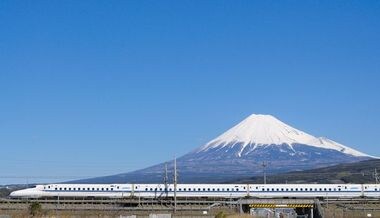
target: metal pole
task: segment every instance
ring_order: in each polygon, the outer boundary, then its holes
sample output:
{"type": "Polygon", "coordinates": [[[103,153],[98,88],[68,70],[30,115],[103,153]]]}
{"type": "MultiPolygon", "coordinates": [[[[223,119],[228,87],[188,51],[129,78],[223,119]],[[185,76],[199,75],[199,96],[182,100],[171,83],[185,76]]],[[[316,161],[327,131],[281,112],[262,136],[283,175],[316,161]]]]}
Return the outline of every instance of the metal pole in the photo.
{"type": "Polygon", "coordinates": [[[379,182],[379,178],[376,167],[375,170],[374,174],[375,180],[377,185],[379,182]]]}
{"type": "Polygon", "coordinates": [[[176,213],[177,207],[177,172],[176,157],[174,159],[174,213],[176,213]]]}
{"type": "Polygon", "coordinates": [[[266,184],[266,170],[267,164],[264,160],[262,164],[263,168],[263,174],[264,184],[266,184]]]}
{"type": "Polygon", "coordinates": [[[167,167],[167,163],[165,163],[165,172],[164,181],[165,189],[166,199],[168,196],[168,174],[167,167]]]}

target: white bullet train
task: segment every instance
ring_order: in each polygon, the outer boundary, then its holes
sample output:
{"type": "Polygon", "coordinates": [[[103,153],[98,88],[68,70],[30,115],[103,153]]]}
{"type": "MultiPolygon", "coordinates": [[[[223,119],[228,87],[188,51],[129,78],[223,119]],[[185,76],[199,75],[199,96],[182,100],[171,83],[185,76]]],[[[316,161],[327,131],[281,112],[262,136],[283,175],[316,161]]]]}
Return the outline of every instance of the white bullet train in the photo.
{"type": "MultiPolygon", "coordinates": [[[[380,198],[380,184],[178,184],[176,190],[176,195],[178,198],[191,197],[236,198],[250,197],[263,198],[356,198],[361,197],[380,198]]],[[[95,198],[128,198],[132,197],[147,198],[174,197],[174,185],[156,184],[48,184],[44,185],[38,185],[32,188],[15,191],[10,194],[10,198],[46,198],[69,197],[75,197],[82,198],[86,197],[95,198]]]]}

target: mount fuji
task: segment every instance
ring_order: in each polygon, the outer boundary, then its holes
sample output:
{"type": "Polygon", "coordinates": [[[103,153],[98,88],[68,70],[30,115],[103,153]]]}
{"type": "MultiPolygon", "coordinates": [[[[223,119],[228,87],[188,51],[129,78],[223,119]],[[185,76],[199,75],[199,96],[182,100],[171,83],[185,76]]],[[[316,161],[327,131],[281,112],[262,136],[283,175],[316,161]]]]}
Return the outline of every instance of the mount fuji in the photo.
{"type": "MultiPolygon", "coordinates": [[[[269,173],[281,173],[290,171],[303,170],[330,166],[342,163],[349,163],[374,158],[366,154],[323,137],[315,137],[302,131],[292,127],[284,123],[273,116],[252,114],[248,117],[224,133],[204,145],[185,155],[177,159],[177,164],[180,177],[179,181],[183,183],[212,182],[224,182],[260,174],[263,172],[262,163],[266,163],[266,171],[269,173]]],[[[165,162],[157,165],[133,172],[111,176],[82,180],[80,182],[96,182],[100,183],[119,182],[162,182],[165,162]]],[[[174,165],[170,161],[167,166],[170,168],[174,165]]]]}

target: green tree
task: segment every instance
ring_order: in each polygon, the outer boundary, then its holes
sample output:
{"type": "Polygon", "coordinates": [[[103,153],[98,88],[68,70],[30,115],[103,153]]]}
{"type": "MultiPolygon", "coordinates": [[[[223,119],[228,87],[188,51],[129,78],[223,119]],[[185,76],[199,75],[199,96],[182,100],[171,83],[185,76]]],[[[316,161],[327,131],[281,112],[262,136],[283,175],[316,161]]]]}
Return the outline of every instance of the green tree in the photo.
{"type": "Polygon", "coordinates": [[[41,214],[42,210],[41,204],[37,202],[33,202],[30,206],[29,208],[30,212],[30,213],[32,216],[36,216],[40,214],[41,214]]]}
{"type": "Polygon", "coordinates": [[[221,211],[215,215],[215,218],[225,218],[226,216],[226,214],[222,211],[221,211]]]}

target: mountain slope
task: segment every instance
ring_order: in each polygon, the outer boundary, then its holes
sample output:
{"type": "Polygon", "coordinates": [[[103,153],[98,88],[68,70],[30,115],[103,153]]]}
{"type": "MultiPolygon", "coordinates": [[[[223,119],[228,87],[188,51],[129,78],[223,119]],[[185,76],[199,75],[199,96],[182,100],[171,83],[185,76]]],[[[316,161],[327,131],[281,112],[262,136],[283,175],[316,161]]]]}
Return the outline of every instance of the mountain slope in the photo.
{"type": "MultiPolygon", "coordinates": [[[[263,161],[268,162],[267,172],[276,173],[317,168],[343,163],[357,162],[363,160],[371,159],[372,157],[363,153],[323,137],[318,138],[292,127],[269,115],[257,115],[253,114],[238,124],[210,142],[181,157],[177,161],[179,176],[179,181],[185,183],[210,182],[208,183],[222,182],[239,178],[244,178],[250,175],[256,175],[262,172],[261,165],[263,161]]],[[[79,182],[96,182],[100,183],[119,182],[162,182],[163,175],[164,163],[129,173],[91,179],[85,180],[79,182]]],[[[169,163],[169,168],[173,167],[173,163],[169,163]]]]}
{"type": "Polygon", "coordinates": [[[259,115],[253,114],[229,130],[200,148],[197,152],[203,152],[211,149],[229,147],[227,148],[232,148],[236,146],[240,147],[240,149],[236,154],[239,156],[249,153],[260,147],[271,145],[287,145],[292,150],[294,150],[292,145],[297,144],[303,144],[319,148],[336,150],[346,154],[360,157],[361,156],[368,156],[368,155],[323,137],[317,138],[302,131],[296,129],[284,123],[270,115],[259,115]]]}
{"type": "MultiPolygon", "coordinates": [[[[375,176],[374,178],[375,169],[380,169],[380,159],[372,159],[374,160],[369,160],[352,163],[339,164],[334,166],[302,171],[291,172],[272,175],[267,175],[267,182],[272,184],[289,183],[295,184],[298,183],[354,183],[358,184],[369,183],[375,183],[375,176]]],[[[263,183],[263,177],[261,174],[260,176],[230,181],[228,182],[235,183],[243,183],[241,184],[249,183],[258,184],[263,183]]],[[[378,176],[380,173],[378,170],[378,176]]]]}

